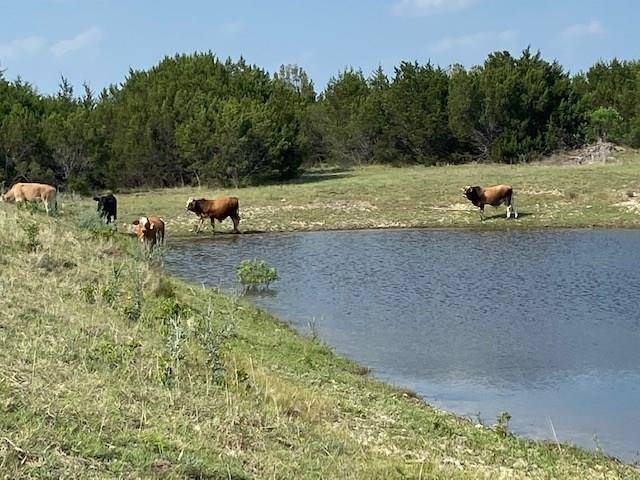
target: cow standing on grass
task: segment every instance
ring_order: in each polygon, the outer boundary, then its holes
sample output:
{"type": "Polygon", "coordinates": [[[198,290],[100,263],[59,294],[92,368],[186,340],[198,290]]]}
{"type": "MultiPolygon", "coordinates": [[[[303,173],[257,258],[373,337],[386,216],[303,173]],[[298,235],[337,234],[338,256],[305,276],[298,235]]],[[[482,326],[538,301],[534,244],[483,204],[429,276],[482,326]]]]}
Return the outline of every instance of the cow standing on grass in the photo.
{"type": "Polygon", "coordinates": [[[239,202],[237,197],[222,197],[220,198],[211,200],[203,198],[196,199],[189,198],[186,205],[186,209],[194,213],[200,217],[198,225],[195,233],[199,232],[206,218],[210,218],[211,226],[215,233],[215,219],[220,222],[229,217],[233,220],[233,233],[240,233],[238,226],[240,221],[239,210],[239,202]]]}
{"type": "Polygon", "coordinates": [[[106,195],[93,197],[93,200],[97,202],[97,210],[101,218],[103,218],[107,224],[111,223],[117,219],[117,198],[112,194],[110,193],[106,195]]]}
{"type": "Polygon", "coordinates": [[[165,226],[164,222],[160,217],[154,216],[143,216],[131,222],[135,227],[134,231],[137,237],[142,244],[145,251],[149,252],[158,244],[162,245],[164,243],[165,233],[165,226]]]}
{"type": "Polygon", "coordinates": [[[466,198],[472,202],[476,206],[480,208],[480,214],[481,220],[484,220],[484,206],[489,205],[496,207],[504,203],[507,207],[506,218],[510,218],[512,210],[515,218],[519,218],[513,202],[513,190],[511,186],[505,184],[485,188],[478,186],[467,186],[463,188],[463,192],[466,198]]]}
{"type": "Polygon", "coordinates": [[[46,210],[47,214],[52,214],[56,212],[57,208],[57,192],[56,188],[50,185],[37,183],[16,183],[5,194],[0,196],[0,201],[7,202],[14,202],[19,203],[24,201],[31,202],[42,201],[46,210]]]}

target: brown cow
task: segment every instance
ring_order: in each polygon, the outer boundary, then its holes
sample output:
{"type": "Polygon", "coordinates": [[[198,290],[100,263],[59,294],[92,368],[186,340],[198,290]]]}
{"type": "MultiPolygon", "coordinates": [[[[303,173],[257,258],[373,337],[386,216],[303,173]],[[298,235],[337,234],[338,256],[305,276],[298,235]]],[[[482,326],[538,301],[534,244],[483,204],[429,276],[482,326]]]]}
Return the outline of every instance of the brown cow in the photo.
{"type": "Polygon", "coordinates": [[[56,212],[57,208],[57,193],[56,188],[50,185],[37,183],[16,183],[5,194],[0,196],[0,201],[7,202],[14,202],[18,203],[26,201],[28,202],[42,201],[48,215],[56,212]]]}
{"type": "Polygon", "coordinates": [[[513,200],[513,190],[511,186],[505,184],[483,188],[479,186],[467,186],[463,188],[464,195],[476,206],[480,208],[480,217],[484,221],[484,206],[489,205],[496,207],[504,203],[507,205],[507,209],[506,218],[510,218],[512,209],[513,209],[514,217],[519,218],[513,200]]]}
{"type": "Polygon", "coordinates": [[[237,197],[222,197],[220,198],[211,200],[203,198],[196,199],[189,198],[186,205],[186,209],[194,213],[200,217],[198,225],[195,233],[199,232],[206,218],[210,219],[212,228],[215,233],[215,219],[221,222],[229,216],[233,222],[233,233],[240,233],[238,226],[240,221],[239,210],[239,203],[237,197]]]}
{"type": "Polygon", "coordinates": [[[154,216],[141,216],[140,218],[133,221],[132,223],[135,227],[134,232],[146,251],[150,251],[158,242],[161,246],[164,242],[165,232],[165,226],[164,222],[160,217],[154,216]]]}

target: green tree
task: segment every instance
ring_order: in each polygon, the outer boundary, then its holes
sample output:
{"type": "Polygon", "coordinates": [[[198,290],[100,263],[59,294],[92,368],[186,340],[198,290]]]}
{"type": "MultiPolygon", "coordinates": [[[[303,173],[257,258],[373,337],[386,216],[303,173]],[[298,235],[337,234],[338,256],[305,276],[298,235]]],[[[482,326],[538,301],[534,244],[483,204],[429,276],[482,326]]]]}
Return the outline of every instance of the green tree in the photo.
{"type": "Polygon", "coordinates": [[[447,106],[448,88],[448,77],[445,71],[428,63],[422,66],[416,63],[402,62],[395,70],[395,76],[385,96],[384,108],[387,113],[387,125],[381,135],[382,150],[385,154],[381,161],[403,164],[412,163],[433,164],[439,161],[445,161],[455,148],[456,141],[448,126],[447,106]]]}
{"type": "Polygon", "coordinates": [[[328,160],[342,164],[360,164],[367,163],[371,156],[371,147],[363,131],[360,119],[362,108],[369,94],[369,87],[361,71],[347,69],[329,81],[321,100],[321,115],[317,126],[320,130],[322,138],[325,143],[328,160]]]}
{"type": "Polygon", "coordinates": [[[610,139],[615,139],[617,135],[619,135],[623,121],[622,117],[615,108],[609,107],[600,107],[590,113],[589,120],[589,126],[591,137],[600,141],[607,141],[610,139]]]}

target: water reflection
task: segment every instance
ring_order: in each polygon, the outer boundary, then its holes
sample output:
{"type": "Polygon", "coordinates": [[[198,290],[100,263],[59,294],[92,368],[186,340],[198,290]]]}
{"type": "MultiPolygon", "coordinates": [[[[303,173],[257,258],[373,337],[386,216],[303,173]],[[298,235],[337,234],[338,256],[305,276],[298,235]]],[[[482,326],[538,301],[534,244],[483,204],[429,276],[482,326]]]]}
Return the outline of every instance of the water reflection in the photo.
{"type": "Polygon", "coordinates": [[[321,337],[340,352],[371,367],[376,375],[419,392],[432,403],[465,415],[482,417],[490,424],[500,409],[512,412],[514,430],[538,438],[550,438],[549,417],[561,439],[594,448],[593,433],[607,451],[633,461],[640,446],[640,318],[637,307],[640,296],[640,231],[477,232],[406,230],[394,231],[329,232],[209,237],[174,245],[166,258],[167,269],[191,280],[213,286],[234,288],[234,268],[241,259],[258,257],[278,266],[280,278],[274,295],[257,297],[253,300],[304,331],[312,321],[321,337]]]}

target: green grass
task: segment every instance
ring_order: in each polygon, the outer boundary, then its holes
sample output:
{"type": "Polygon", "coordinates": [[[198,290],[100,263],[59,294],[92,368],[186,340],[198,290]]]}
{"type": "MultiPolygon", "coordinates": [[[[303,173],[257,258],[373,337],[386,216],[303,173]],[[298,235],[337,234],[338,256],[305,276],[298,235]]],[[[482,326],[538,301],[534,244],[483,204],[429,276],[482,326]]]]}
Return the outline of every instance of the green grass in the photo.
{"type": "MultiPolygon", "coordinates": [[[[378,166],[359,168],[340,172],[308,174],[296,182],[287,184],[223,190],[190,188],[169,189],[119,194],[119,224],[129,222],[141,214],[157,214],[167,220],[167,236],[192,236],[196,221],[196,216],[184,209],[188,196],[202,196],[211,198],[222,195],[236,195],[240,198],[241,230],[245,232],[268,231],[413,227],[462,228],[615,227],[640,227],[640,197],[628,197],[630,191],[640,195],[640,155],[628,153],[606,165],[563,166],[551,165],[472,165],[398,168],[378,166]],[[470,184],[489,185],[508,182],[514,186],[516,205],[521,217],[516,220],[505,220],[505,207],[485,209],[488,219],[481,223],[478,212],[461,194],[461,187],[470,184]]],[[[226,220],[217,230],[231,231],[231,220],[226,220]]],[[[209,225],[201,235],[211,234],[209,225]]]]}
{"type": "MultiPolygon", "coordinates": [[[[410,393],[371,379],[364,368],[336,355],[318,340],[303,338],[275,318],[245,302],[168,277],[152,262],[144,260],[134,240],[114,233],[91,220],[93,209],[66,199],[60,216],[52,218],[0,204],[0,478],[281,478],[292,479],[347,478],[368,479],[418,478],[454,479],[483,478],[640,478],[638,470],[604,457],[567,446],[534,442],[501,433],[427,406],[410,393]]],[[[368,169],[347,177],[321,182],[241,191],[248,209],[281,202],[280,198],[325,202],[334,190],[344,197],[354,184],[384,205],[392,200],[388,192],[375,198],[375,191],[400,189],[400,177],[408,182],[413,176],[398,169],[386,182],[383,169],[368,169]]],[[[189,192],[185,189],[157,195],[123,196],[121,206],[133,214],[137,208],[172,216],[153,206],[169,206],[189,192]]],[[[258,218],[286,220],[286,216],[247,217],[246,228],[260,228],[258,218]]],[[[461,181],[470,168],[451,169],[461,181]]],[[[412,169],[425,175],[438,169],[412,169]]]]}

